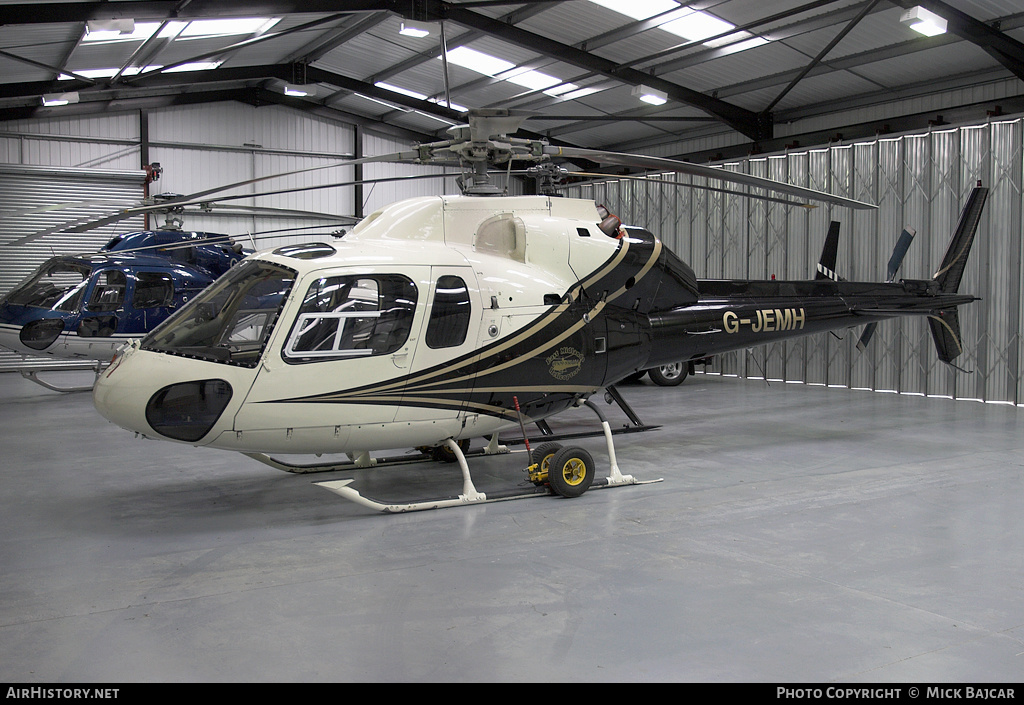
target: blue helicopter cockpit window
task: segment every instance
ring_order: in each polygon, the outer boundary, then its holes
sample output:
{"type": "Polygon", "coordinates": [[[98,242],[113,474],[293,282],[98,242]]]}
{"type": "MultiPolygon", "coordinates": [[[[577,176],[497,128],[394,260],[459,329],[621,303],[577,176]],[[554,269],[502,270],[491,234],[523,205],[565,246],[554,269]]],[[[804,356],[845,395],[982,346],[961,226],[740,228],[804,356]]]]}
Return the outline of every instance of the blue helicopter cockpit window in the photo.
{"type": "Polygon", "coordinates": [[[257,260],[250,260],[240,264],[218,280],[142,340],[142,349],[174,354],[247,367],[256,367],[267,341],[294,282],[295,273],[289,269],[257,260]]]}
{"type": "Polygon", "coordinates": [[[5,301],[12,305],[36,307],[59,311],[72,312],[78,310],[91,270],[89,266],[71,261],[57,261],[45,264],[8,294],[5,301]]]}
{"type": "Polygon", "coordinates": [[[297,362],[388,354],[397,351],[408,339],[416,300],[416,288],[412,281],[402,275],[357,275],[320,278],[311,284],[284,348],[285,360],[297,362]]]}

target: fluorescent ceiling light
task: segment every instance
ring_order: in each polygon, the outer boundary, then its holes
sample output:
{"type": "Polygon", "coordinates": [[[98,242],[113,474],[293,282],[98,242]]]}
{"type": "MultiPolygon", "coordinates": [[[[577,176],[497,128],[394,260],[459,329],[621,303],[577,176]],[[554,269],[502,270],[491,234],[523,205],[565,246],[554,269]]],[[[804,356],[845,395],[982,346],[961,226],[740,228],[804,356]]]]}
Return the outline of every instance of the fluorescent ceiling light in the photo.
{"type": "Polygon", "coordinates": [[[283,88],[284,95],[300,97],[315,96],[317,92],[317,88],[316,84],[285,84],[283,88]]]}
{"type": "Polygon", "coordinates": [[[159,23],[154,22],[136,23],[132,19],[122,21],[96,22],[87,22],[86,33],[82,39],[83,43],[108,43],[138,41],[145,41],[160,27],[159,23]],[[126,22],[127,31],[117,28],[111,23],[126,22]],[[112,25],[108,28],[100,28],[112,25]]]}
{"type": "Polygon", "coordinates": [[[65,105],[79,102],[79,92],[68,92],[66,93],[58,93],[44,94],[41,98],[42,104],[49,107],[65,105]]]}
{"type": "Polygon", "coordinates": [[[104,32],[115,32],[119,34],[130,34],[134,32],[135,26],[134,19],[126,18],[128,19],[91,20],[86,22],[86,33],[90,34],[104,32]]]}
{"type": "Polygon", "coordinates": [[[431,33],[430,28],[427,24],[420,23],[402,22],[399,33],[404,36],[408,36],[418,38],[426,37],[431,33]]]}
{"type": "Polygon", "coordinates": [[[695,11],[680,18],[668,22],[658,27],[690,41],[697,41],[720,34],[736,27],[730,23],[703,12],[695,11]]]}
{"type": "Polygon", "coordinates": [[[452,63],[492,77],[515,68],[515,64],[466,47],[460,46],[447,52],[447,62],[452,63]]]}
{"type": "Polygon", "coordinates": [[[926,36],[934,36],[945,33],[947,28],[947,22],[945,18],[920,6],[917,6],[906,11],[901,15],[900,22],[909,25],[910,28],[926,36]]]}
{"type": "Polygon", "coordinates": [[[654,105],[664,105],[667,101],[667,95],[665,92],[642,85],[633,88],[631,92],[633,96],[637,97],[642,101],[654,105]]]}
{"type": "Polygon", "coordinates": [[[637,20],[643,20],[651,17],[680,7],[679,3],[672,0],[590,0],[595,4],[602,6],[637,20]]]}

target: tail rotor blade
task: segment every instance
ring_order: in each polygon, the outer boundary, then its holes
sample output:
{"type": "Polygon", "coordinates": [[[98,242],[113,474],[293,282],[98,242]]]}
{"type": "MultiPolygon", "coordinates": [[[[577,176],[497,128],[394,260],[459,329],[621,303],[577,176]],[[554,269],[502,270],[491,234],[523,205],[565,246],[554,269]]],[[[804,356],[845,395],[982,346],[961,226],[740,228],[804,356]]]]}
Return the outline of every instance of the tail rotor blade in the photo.
{"type": "Polygon", "coordinates": [[[913,228],[907,226],[902,232],[895,246],[887,266],[887,282],[893,282],[916,232],[913,228]]]}
{"type": "MultiPolygon", "coordinates": [[[[917,231],[908,226],[901,232],[887,265],[887,283],[894,282],[898,271],[913,239],[917,231]]],[[[866,349],[877,327],[877,322],[873,322],[866,325],[856,345],[857,349],[862,352],[866,349]]]]}
{"type": "Polygon", "coordinates": [[[869,342],[872,337],[877,326],[877,322],[873,322],[866,325],[856,345],[857,349],[862,352],[866,349],[869,342]]]}

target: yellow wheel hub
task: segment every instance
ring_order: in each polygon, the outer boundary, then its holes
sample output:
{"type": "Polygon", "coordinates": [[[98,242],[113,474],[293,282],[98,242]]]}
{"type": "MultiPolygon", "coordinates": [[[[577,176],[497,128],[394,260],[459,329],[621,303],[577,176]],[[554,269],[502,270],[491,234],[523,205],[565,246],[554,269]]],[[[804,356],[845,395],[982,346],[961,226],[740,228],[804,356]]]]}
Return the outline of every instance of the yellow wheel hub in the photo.
{"type": "Polygon", "coordinates": [[[564,462],[561,470],[563,478],[568,485],[573,486],[579,486],[586,478],[587,472],[586,463],[579,458],[573,457],[564,462]]]}

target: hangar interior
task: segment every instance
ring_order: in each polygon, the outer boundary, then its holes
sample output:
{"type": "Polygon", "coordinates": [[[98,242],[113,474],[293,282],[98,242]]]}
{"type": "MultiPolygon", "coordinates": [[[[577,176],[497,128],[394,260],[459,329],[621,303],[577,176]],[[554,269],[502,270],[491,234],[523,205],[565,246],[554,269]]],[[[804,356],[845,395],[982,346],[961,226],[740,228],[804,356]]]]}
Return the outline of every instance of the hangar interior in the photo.
{"type": "MultiPolygon", "coordinates": [[[[884,321],[863,351],[856,327],[716,355],[677,387],[623,383],[618,390],[651,430],[615,435],[619,466],[655,484],[419,513],[382,516],[325,492],[311,476],[281,473],[231,452],[136,438],[97,415],[89,393],[57,393],[23,379],[27,369],[88,387],[94,376],[81,361],[0,351],[0,423],[4,452],[0,674],[9,682],[273,681],[595,681],[1018,682],[1024,650],[1024,523],[1020,511],[1022,428],[1024,11],[1020,0],[784,0],[671,0],[194,2],[3,2],[0,13],[0,294],[8,293],[51,256],[96,251],[112,238],[177,220],[186,231],[226,233],[257,250],[333,239],[351,224],[400,199],[460,191],[454,166],[343,162],[443,140],[474,108],[530,111],[518,134],[559,146],[663,158],[781,181],[872,203],[871,212],[827,204],[808,209],[728,191],[712,178],[667,170],[567,160],[558,194],[592,200],[658,237],[703,279],[812,279],[830,223],[841,225],[836,272],[849,281],[881,281],[901,229],[917,231],[900,276],[931,278],[973,186],[990,189],[961,288],[979,298],[960,310],[962,352],[953,368],[939,360],[922,316],[884,321]],[[233,194],[247,197],[175,212],[137,214],[78,233],[66,229],[163,194],[191,194],[247,180],[233,194]]],[[[444,493],[461,482],[456,465],[328,472],[392,496],[444,493]]],[[[511,454],[472,460],[478,486],[488,490],[523,484],[524,445],[514,432],[511,454]]],[[[510,195],[537,193],[535,180],[510,170],[493,178],[510,195]]],[[[581,408],[551,420],[555,430],[592,429],[595,420],[581,408]]],[[[601,464],[609,461],[601,436],[580,440],[601,464]]],[[[615,428],[630,429],[620,406],[602,405],[615,428]]]]}

